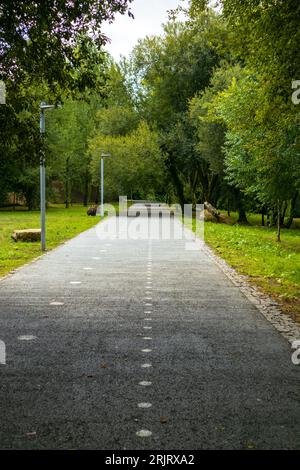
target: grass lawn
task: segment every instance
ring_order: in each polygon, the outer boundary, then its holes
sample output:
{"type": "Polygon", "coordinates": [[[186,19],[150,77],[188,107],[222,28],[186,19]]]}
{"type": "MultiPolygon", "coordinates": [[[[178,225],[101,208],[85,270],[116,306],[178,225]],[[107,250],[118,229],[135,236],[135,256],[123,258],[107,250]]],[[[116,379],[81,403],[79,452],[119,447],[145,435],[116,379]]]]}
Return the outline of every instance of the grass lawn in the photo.
{"type": "MultiPolygon", "coordinates": [[[[213,250],[217,254],[224,259],[241,274],[249,276],[249,280],[280,303],[284,311],[290,314],[296,321],[300,322],[300,228],[282,229],[282,243],[276,243],[276,229],[259,226],[259,217],[254,215],[249,217],[250,226],[235,225],[236,218],[234,214],[227,224],[218,224],[211,222],[205,222],[205,241],[213,250]]],[[[299,221],[295,221],[294,227],[299,227],[299,221]]],[[[191,221],[186,224],[191,226],[191,221]]]]}
{"type": "MultiPolygon", "coordinates": [[[[14,230],[18,230],[30,228],[40,228],[40,215],[38,211],[30,211],[22,210],[10,211],[0,210],[0,276],[4,275],[16,268],[37,257],[41,254],[40,247],[40,242],[31,243],[21,242],[16,242],[10,238],[14,230]]],[[[86,212],[87,208],[82,206],[78,205],[65,209],[63,205],[51,206],[47,211],[47,230],[46,237],[48,250],[53,248],[65,241],[90,228],[99,222],[100,217],[87,217],[86,212]]]]}

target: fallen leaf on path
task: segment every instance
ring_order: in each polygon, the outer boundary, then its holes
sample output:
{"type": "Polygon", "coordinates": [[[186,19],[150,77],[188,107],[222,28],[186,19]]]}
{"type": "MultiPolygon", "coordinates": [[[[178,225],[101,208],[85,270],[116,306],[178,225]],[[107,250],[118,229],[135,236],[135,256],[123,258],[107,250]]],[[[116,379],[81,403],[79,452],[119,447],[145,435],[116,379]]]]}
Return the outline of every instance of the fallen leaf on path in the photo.
{"type": "Polygon", "coordinates": [[[160,417],[160,421],[162,424],[166,424],[168,422],[168,418],[166,417],[160,417]]]}
{"type": "Polygon", "coordinates": [[[104,369],[108,367],[107,363],[104,362],[100,364],[100,368],[103,368],[104,369]]]}

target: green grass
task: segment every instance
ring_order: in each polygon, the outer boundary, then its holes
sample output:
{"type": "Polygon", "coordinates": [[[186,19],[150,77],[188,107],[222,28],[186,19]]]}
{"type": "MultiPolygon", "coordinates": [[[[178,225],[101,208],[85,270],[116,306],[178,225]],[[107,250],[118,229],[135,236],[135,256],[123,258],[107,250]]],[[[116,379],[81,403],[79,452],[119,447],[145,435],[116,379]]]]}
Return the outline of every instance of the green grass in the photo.
{"type": "MultiPolygon", "coordinates": [[[[0,276],[4,275],[37,257],[41,254],[40,247],[40,242],[31,243],[21,242],[16,242],[11,239],[12,231],[30,228],[40,228],[40,216],[38,211],[28,211],[19,209],[15,211],[0,210],[0,276]]],[[[50,207],[47,211],[47,250],[54,248],[65,241],[90,228],[100,221],[100,217],[87,217],[86,212],[87,208],[82,206],[76,205],[67,209],[60,205],[50,207]]]]}
{"type": "MultiPolygon", "coordinates": [[[[240,273],[249,277],[249,280],[275,299],[282,305],[283,310],[292,315],[295,320],[300,321],[300,229],[282,229],[282,243],[276,242],[276,229],[258,226],[260,220],[259,216],[253,215],[249,217],[251,225],[247,226],[234,224],[236,218],[235,213],[229,220],[229,224],[218,224],[211,222],[205,222],[205,241],[212,249],[240,273]]],[[[299,221],[295,221],[294,227],[299,227],[299,221]]],[[[186,223],[191,227],[191,221],[186,223]]]]}

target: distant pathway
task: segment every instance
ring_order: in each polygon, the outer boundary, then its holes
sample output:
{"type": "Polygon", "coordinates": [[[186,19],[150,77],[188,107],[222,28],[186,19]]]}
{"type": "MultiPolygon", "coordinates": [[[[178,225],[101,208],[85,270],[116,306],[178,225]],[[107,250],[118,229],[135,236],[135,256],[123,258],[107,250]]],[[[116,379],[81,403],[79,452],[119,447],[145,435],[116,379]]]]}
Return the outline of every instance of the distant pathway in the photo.
{"type": "MultiPolygon", "coordinates": [[[[217,448],[226,449],[259,448],[300,448],[300,367],[292,364],[290,346],[202,250],[186,251],[184,240],[99,240],[93,228],[0,282],[0,339],[6,343],[7,364],[0,367],[0,448],[194,449],[217,448]]],[[[151,218],[152,230],[162,221],[157,218],[151,218]]],[[[149,221],[144,217],[140,223],[146,225],[149,221]]],[[[109,225],[117,221],[110,218],[109,225]]]]}

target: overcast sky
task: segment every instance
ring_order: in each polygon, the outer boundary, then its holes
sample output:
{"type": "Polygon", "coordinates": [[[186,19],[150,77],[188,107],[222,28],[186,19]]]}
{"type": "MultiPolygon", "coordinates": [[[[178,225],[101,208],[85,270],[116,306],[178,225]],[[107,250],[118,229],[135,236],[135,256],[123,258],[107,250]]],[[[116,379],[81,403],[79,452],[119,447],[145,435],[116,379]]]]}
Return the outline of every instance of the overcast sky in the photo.
{"type": "Polygon", "coordinates": [[[161,25],[167,21],[167,10],[174,9],[179,5],[187,5],[189,0],[134,0],[131,5],[131,9],[135,17],[134,20],[126,15],[118,15],[112,25],[106,24],[103,28],[104,33],[111,39],[111,43],[105,46],[109,53],[117,60],[123,55],[127,56],[131,51],[138,39],[143,38],[148,35],[160,34],[162,30],[161,25]]]}

